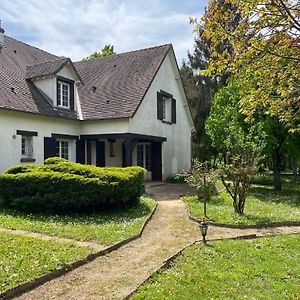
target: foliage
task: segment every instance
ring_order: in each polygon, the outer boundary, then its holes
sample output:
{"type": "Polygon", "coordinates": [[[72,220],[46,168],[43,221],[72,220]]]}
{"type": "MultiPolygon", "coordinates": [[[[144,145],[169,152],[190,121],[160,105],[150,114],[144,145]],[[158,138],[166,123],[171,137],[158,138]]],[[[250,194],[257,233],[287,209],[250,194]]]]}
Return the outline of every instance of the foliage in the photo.
{"type": "MultiPolygon", "coordinates": [[[[0,175],[0,198],[5,206],[19,208],[30,211],[75,211],[100,209],[111,204],[115,205],[136,203],[144,190],[144,180],[145,170],[139,167],[119,168],[99,168],[92,166],[88,166],[60,160],[55,163],[52,158],[50,161],[46,160],[44,166],[37,166],[30,171],[24,172],[24,168],[18,168],[22,173],[0,175]]],[[[7,171],[17,173],[18,167],[7,171]]]]}
{"type": "Polygon", "coordinates": [[[66,243],[42,240],[35,238],[1,232],[0,235],[0,283],[0,292],[3,292],[24,283],[34,279],[40,276],[56,269],[62,268],[71,263],[77,260],[85,258],[89,254],[93,252],[90,249],[78,246],[73,243],[66,243]]]}
{"type": "Polygon", "coordinates": [[[300,271],[300,264],[295,264],[300,258],[299,246],[300,240],[299,234],[292,236],[278,236],[244,241],[238,240],[232,240],[212,242],[208,248],[198,243],[188,248],[165,269],[158,272],[139,288],[137,292],[133,295],[133,299],[229,299],[299,299],[300,271]]]}
{"type": "Polygon", "coordinates": [[[237,77],[241,83],[242,98],[241,103],[241,110],[250,120],[258,109],[263,111],[267,115],[274,116],[287,126],[291,132],[300,130],[300,91],[299,87],[300,59],[299,41],[300,35],[300,25],[299,21],[300,13],[299,1],[293,0],[275,0],[271,1],[267,0],[246,1],[232,0],[211,0],[208,9],[203,18],[204,37],[209,40],[212,50],[208,69],[204,74],[208,76],[222,74],[226,70],[237,77]],[[237,13],[242,17],[236,28],[231,27],[232,20],[237,13]],[[223,45],[231,45],[230,51],[223,45]],[[236,12],[232,12],[232,6],[236,8],[236,12]]]}
{"type": "Polygon", "coordinates": [[[175,183],[173,184],[179,183],[183,183],[185,182],[184,178],[181,173],[175,175],[169,176],[166,178],[166,182],[171,183],[175,183]]]}
{"type": "Polygon", "coordinates": [[[232,198],[235,211],[239,214],[243,214],[247,193],[250,188],[252,179],[255,174],[260,157],[265,146],[264,132],[260,123],[246,123],[243,116],[239,111],[239,85],[232,77],[226,86],[220,89],[218,93],[215,95],[211,111],[206,123],[207,132],[211,139],[213,146],[223,155],[223,162],[221,178],[222,182],[232,198]],[[232,181],[232,184],[228,183],[226,180],[232,181]]]}
{"type": "Polygon", "coordinates": [[[88,60],[104,57],[116,54],[114,51],[114,46],[112,45],[105,45],[103,49],[99,52],[95,52],[87,57],[82,60],[88,60]]]}
{"type": "MultiPolygon", "coordinates": [[[[210,208],[210,216],[215,222],[227,224],[245,224],[249,225],[258,224],[266,224],[275,222],[296,221],[300,221],[300,179],[294,180],[292,176],[283,175],[283,191],[279,193],[272,189],[272,180],[271,176],[256,176],[255,181],[256,185],[252,186],[248,195],[246,205],[246,212],[242,215],[236,214],[232,209],[232,200],[228,193],[225,191],[213,196],[209,204],[210,208]]],[[[187,205],[190,214],[199,218],[203,218],[203,207],[202,203],[199,203],[198,198],[194,196],[195,197],[187,197],[183,198],[187,205]]]]}
{"type": "Polygon", "coordinates": [[[34,213],[29,214],[18,210],[10,209],[0,208],[0,226],[12,229],[18,229],[37,232],[59,237],[75,239],[81,241],[93,241],[105,245],[111,245],[125,239],[138,234],[146,219],[154,209],[155,203],[152,199],[142,197],[139,203],[133,206],[120,209],[107,210],[99,212],[94,211],[89,213],[79,212],[81,213],[74,213],[68,212],[64,214],[34,213]]]}
{"type": "Polygon", "coordinates": [[[199,200],[203,198],[204,208],[204,216],[208,219],[207,212],[207,203],[210,199],[212,194],[216,191],[215,184],[218,177],[218,173],[215,169],[210,167],[207,163],[202,163],[195,161],[190,171],[182,174],[188,184],[197,188],[197,195],[199,200]]]}

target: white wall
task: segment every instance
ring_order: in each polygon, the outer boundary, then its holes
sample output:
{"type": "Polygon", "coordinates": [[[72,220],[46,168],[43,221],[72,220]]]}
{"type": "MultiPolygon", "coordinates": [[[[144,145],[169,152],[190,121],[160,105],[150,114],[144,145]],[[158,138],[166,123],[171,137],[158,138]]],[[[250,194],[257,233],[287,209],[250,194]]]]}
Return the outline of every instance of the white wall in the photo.
{"type": "MultiPolygon", "coordinates": [[[[53,106],[56,106],[57,92],[56,77],[53,77],[49,78],[42,78],[36,79],[33,81],[37,88],[39,89],[49,97],[52,101],[53,106]]],[[[76,75],[72,69],[67,63],[56,75],[61,76],[71,80],[78,81],[78,79],[76,75]]],[[[74,107],[75,111],[80,111],[80,109],[78,91],[76,84],[74,86],[74,107]]]]}
{"type": "Polygon", "coordinates": [[[129,132],[129,120],[127,119],[115,119],[111,120],[107,120],[89,121],[82,121],[80,125],[80,131],[82,135],[92,134],[96,134],[117,133],[125,133],[129,132]]]}
{"type": "Polygon", "coordinates": [[[167,142],[163,142],[162,150],[163,156],[163,177],[165,178],[170,175],[175,174],[183,170],[190,168],[191,164],[191,132],[193,129],[193,125],[190,113],[188,109],[187,102],[182,87],[172,51],[170,51],[162,64],[159,70],[135,116],[130,120],[129,127],[130,132],[158,136],[167,138],[167,142]],[[157,119],[157,92],[161,89],[173,95],[176,100],[176,124],[166,124],[157,119]]]}
{"type": "MultiPolygon", "coordinates": [[[[57,118],[52,118],[25,113],[15,112],[4,110],[0,110],[0,173],[4,172],[7,168],[21,163],[20,160],[22,158],[21,151],[21,136],[16,134],[16,130],[34,131],[38,132],[38,136],[33,138],[33,158],[36,159],[36,163],[43,164],[44,156],[44,137],[51,137],[52,133],[62,134],[77,135],[79,134],[79,121],[66,120],[57,118]]],[[[76,153],[75,140],[68,140],[70,144],[70,161],[76,161],[76,153]]]]}

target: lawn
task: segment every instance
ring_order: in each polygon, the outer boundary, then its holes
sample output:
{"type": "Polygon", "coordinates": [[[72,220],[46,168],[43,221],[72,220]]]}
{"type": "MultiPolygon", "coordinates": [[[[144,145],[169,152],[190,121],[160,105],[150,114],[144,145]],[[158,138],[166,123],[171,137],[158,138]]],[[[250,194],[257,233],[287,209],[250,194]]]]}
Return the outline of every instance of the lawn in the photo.
{"type": "Polygon", "coordinates": [[[61,237],[70,238],[81,241],[93,241],[105,245],[111,245],[119,241],[130,237],[134,235],[138,234],[145,221],[154,209],[155,203],[152,199],[142,197],[140,203],[133,207],[111,211],[100,212],[89,214],[52,215],[46,214],[27,214],[12,210],[0,208],[0,226],[12,229],[20,229],[42,233],[49,235],[61,237]]]}
{"type": "Polygon", "coordinates": [[[139,288],[133,299],[223,299],[299,299],[300,273],[300,253],[299,249],[300,235],[293,235],[258,239],[245,241],[232,240],[213,242],[207,247],[198,244],[190,247],[172,262],[168,268],[156,274],[139,288]]]}
{"type": "Polygon", "coordinates": [[[46,241],[29,237],[1,232],[0,235],[0,292],[3,292],[25,282],[29,281],[53,270],[61,268],[73,262],[83,258],[92,253],[91,249],[80,247],[73,243],[63,243],[51,241],[46,241]]]}
{"type": "MultiPolygon", "coordinates": [[[[232,205],[232,201],[228,193],[224,191],[217,195],[213,196],[208,205],[208,217],[212,220],[216,222],[228,224],[246,224],[250,225],[255,224],[263,224],[286,221],[300,221],[300,178],[295,180],[290,176],[283,176],[283,192],[274,192],[272,185],[254,184],[246,200],[244,216],[240,216],[235,213],[232,205]]],[[[203,204],[198,200],[196,196],[191,197],[185,197],[184,200],[187,204],[188,208],[190,214],[199,218],[203,218],[203,204]]],[[[256,182],[265,183],[271,183],[267,178],[261,178],[256,180],[256,182]]]]}

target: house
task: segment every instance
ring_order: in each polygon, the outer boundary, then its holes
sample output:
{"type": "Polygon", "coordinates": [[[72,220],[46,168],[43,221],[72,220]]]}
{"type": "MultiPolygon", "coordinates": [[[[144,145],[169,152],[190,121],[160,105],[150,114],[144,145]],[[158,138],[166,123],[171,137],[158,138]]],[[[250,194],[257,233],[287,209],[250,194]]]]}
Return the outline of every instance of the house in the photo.
{"type": "Polygon", "coordinates": [[[147,179],[160,180],[191,166],[191,136],[194,126],[181,80],[172,45],[164,45],[87,61],[73,62],[68,58],[56,56],[5,35],[0,58],[0,172],[4,172],[7,168],[20,163],[42,163],[44,159],[55,156],[59,156],[78,163],[102,166],[125,166],[138,165],[147,168],[147,179]]]}

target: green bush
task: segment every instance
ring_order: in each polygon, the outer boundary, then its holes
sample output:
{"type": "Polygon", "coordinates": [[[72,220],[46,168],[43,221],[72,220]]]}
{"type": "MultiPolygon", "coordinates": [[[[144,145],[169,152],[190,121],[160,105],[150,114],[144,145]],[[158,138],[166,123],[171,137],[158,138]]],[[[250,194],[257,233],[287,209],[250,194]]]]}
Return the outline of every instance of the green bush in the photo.
{"type": "Polygon", "coordinates": [[[172,175],[167,177],[166,180],[166,182],[171,183],[184,183],[185,181],[184,176],[181,174],[175,174],[177,175],[172,175]]]}
{"type": "Polygon", "coordinates": [[[45,161],[45,165],[41,166],[17,166],[8,170],[6,174],[0,175],[0,198],[5,206],[18,208],[29,211],[75,211],[100,209],[108,205],[114,205],[131,204],[137,202],[144,190],[144,182],[145,170],[139,167],[117,168],[100,168],[93,166],[82,165],[55,158],[52,158],[45,161]]]}
{"type": "Polygon", "coordinates": [[[266,175],[258,175],[254,176],[252,183],[254,184],[263,185],[273,185],[274,181],[273,182],[273,177],[269,175],[270,176],[266,175]]]}
{"type": "Polygon", "coordinates": [[[25,165],[20,165],[14,166],[6,170],[5,174],[14,174],[23,173],[32,172],[33,170],[38,168],[38,166],[37,165],[23,164],[25,165]]]}

